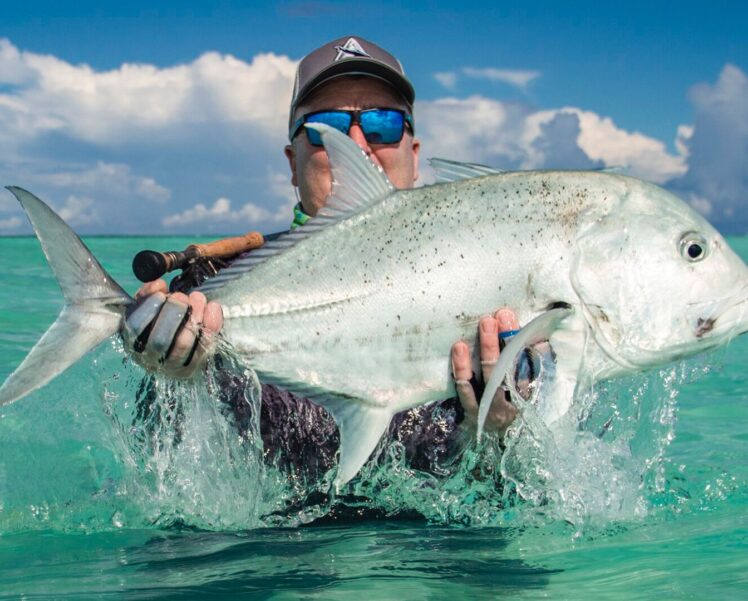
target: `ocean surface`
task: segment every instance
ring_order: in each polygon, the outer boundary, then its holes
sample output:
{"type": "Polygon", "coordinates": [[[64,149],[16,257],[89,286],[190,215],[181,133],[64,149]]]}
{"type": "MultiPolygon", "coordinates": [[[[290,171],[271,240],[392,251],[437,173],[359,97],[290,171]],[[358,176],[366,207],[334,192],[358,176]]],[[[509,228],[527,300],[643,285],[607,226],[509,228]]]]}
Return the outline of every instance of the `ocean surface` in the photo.
{"type": "MultiPolygon", "coordinates": [[[[332,504],[323,484],[289,479],[263,464],[257,437],[239,438],[223,408],[210,396],[211,378],[193,385],[155,381],[159,411],[143,416],[135,400],[144,373],[125,356],[117,339],[105,342],[55,381],[19,402],[0,408],[0,599],[210,599],[236,596],[260,599],[345,599],[362,592],[369,599],[747,599],[748,587],[748,335],[711,355],[596,388],[582,421],[567,440],[548,441],[539,427],[518,424],[504,451],[494,447],[472,448],[440,478],[412,470],[395,445],[379,449],[380,459],[348,490],[359,499],[355,513],[335,521],[323,519],[332,504]]],[[[0,238],[0,381],[8,376],[55,318],[62,305],[58,287],[35,238],[0,238]]],[[[133,255],[144,248],[183,249],[187,239],[92,237],[85,241],[112,276],[132,293],[139,286],[129,270],[133,255]]],[[[732,238],[729,243],[748,260],[748,238],[732,238]]]]}

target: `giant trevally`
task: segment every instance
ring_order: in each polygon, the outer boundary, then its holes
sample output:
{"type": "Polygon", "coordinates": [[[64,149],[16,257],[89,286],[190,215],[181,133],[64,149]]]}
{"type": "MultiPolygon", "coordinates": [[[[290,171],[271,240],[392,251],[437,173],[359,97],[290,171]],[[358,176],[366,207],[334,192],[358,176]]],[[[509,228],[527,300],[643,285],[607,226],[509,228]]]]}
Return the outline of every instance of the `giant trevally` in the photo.
{"type": "MultiPolygon", "coordinates": [[[[334,184],[327,206],[309,223],[237,261],[201,287],[208,297],[222,304],[225,317],[224,336],[264,382],[275,383],[313,399],[330,411],[339,426],[341,443],[336,485],[349,481],[366,461],[396,412],[454,395],[448,358],[451,345],[460,338],[473,339],[478,319],[499,306],[514,307],[525,326],[505,349],[486,388],[479,416],[479,433],[493,395],[526,345],[549,339],[556,362],[555,375],[542,396],[539,414],[551,425],[572,407],[578,382],[585,378],[603,379],[639,371],[715,347],[748,330],[748,268],[713,227],[687,205],[663,189],[630,177],[604,172],[545,171],[500,173],[478,166],[439,161],[434,165],[444,183],[400,192],[348,137],[317,123],[329,155],[334,184]]],[[[38,198],[19,188],[9,188],[27,212],[62,289],[66,304],[58,318],[0,390],[0,404],[8,403],[43,385],[117,330],[133,300],[107,274],[68,226],[38,198]]]]}

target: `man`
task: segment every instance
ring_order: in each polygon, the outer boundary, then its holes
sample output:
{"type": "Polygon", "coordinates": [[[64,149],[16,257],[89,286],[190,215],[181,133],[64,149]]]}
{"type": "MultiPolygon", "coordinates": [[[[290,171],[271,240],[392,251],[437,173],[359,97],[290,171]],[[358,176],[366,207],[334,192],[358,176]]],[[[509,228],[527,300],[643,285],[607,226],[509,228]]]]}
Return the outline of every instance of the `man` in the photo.
{"type": "MultiPolygon", "coordinates": [[[[301,226],[324,206],[331,189],[331,176],[327,155],[316,132],[303,126],[308,122],[322,122],[336,127],[351,137],[374,163],[381,167],[395,186],[400,189],[412,187],[417,179],[420,142],[414,136],[413,104],[415,93],[398,60],[383,49],[361,38],[344,37],[325,44],[305,57],[299,64],[289,114],[289,143],[284,149],[291,171],[291,183],[297,188],[300,201],[295,210],[294,226],[301,226]]],[[[458,431],[474,432],[478,411],[478,396],[473,384],[480,379],[487,380],[499,356],[499,333],[518,329],[516,318],[510,310],[504,309],[481,320],[479,326],[481,373],[474,377],[470,349],[464,341],[457,341],[450,352],[459,405],[444,404],[454,414],[454,423],[439,429],[431,418],[432,408],[416,408],[394,419],[388,435],[411,449],[411,462],[417,467],[431,471],[452,447],[458,431]],[[434,446],[442,448],[438,458],[431,451],[434,446]]],[[[139,357],[140,363],[177,377],[188,377],[203,364],[210,351],[210,345],[205,343],[220,332],[222,325],[221,307],[198,292],[167,294],[166,282],[160,280],[143,286],[136,297],[162,306],[139,357]],[[191,312],[188,324],[180,329],[173,315],[183,315],[189,306],[191,312]]],[[[267,385],[263,390],[261,429],[266,449],[282,464],[304,470],[313,462],[318,473],[331,467],[337,446],[335,425],[323,409],[267,385]],[[302,412],[309,416],[305,427],[295,427],[293,440],[289,440],[284,424],[302,412]],[[320,433],[327,434],[328,449],[321,449],[320,433]],[[322,453],[323,457],[310,457],[316,452],[322,453]]],[[[500,393],[493,401],[487,428],[501,434],[516,416],[516,410],[500,393]]],[[[230,385],[241,386],[235,379],[230,385]]]]}

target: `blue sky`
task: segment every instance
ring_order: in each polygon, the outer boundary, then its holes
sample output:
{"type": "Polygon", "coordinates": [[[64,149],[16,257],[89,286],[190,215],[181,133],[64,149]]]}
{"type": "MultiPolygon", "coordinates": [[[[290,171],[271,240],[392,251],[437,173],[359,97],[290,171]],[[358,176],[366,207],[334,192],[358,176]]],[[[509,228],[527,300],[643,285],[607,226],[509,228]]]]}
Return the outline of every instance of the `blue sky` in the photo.
{"type": "MultiPolygon", "coordinates": [[[[483,162],[505,168],[578,168],[626,164],[631,173],[667,186],[701,210],[725,232],[748,232],[746,160],[748,156],[748,35],[744,29],[748,10],[739,2],[518,3],[514,2],[222,2],[79,2],[4,3],[0,8],[0,182],[25,186],[49,201],[81,233],[228,233],[254,228],[270,231],[285,227],[292,196],[282,152],[286,105],[295,64],[303,54],[330,39],[352,33],[379,43],[400,57],[417,90],[416,117],[424,155],[483,162]]],[[[30,231],[8,193],[0,195],[0,235],[30,231]]]]}

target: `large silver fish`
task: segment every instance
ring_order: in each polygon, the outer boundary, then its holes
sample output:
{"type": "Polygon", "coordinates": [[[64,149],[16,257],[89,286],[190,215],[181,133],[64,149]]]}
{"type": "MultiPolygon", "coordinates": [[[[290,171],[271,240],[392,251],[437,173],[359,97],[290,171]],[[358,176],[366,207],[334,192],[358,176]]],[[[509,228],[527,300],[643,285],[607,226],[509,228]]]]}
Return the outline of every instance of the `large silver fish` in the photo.
{"type": "MultiPolygon", "coordinates": [[[[514,306],[525,326],[506,348],[487,385],[479,419],[481,429],[493,395],[526,345],[549,339],[556,359],[555,376],[543,395],[539,413],[551,425],[570,409],[581,378],[608,378],[643,370],[715,347],[748,330],[748,268],[713,227],[687,205],[660,188],[630,177],[600,172],[495,172],[482,166],[435,162],[442,184],[399,192],[349,138],[320,124],[312,126],[321,131],[333,171],[333,193],[324,210],[308,224],[240,260],[201,287],[208,297],[224,305],[224,336],[266,382],[276,383],[314,399],[332,413],[340,428],[341,446],[336,485],[349,481],[366,461],[396,412],[454,395],[448,358],[451,344],[460,338],[474,339],[478,319],[499,306],[514,306]]],[[[67,301],[60,316],[0,390],[0,404],[11,402],[48,382],[96,345],[119,330],[131,298],[105,272],[75,234],[41,201],[21,188],[10,188],[27,212],[67,301]]]]}

